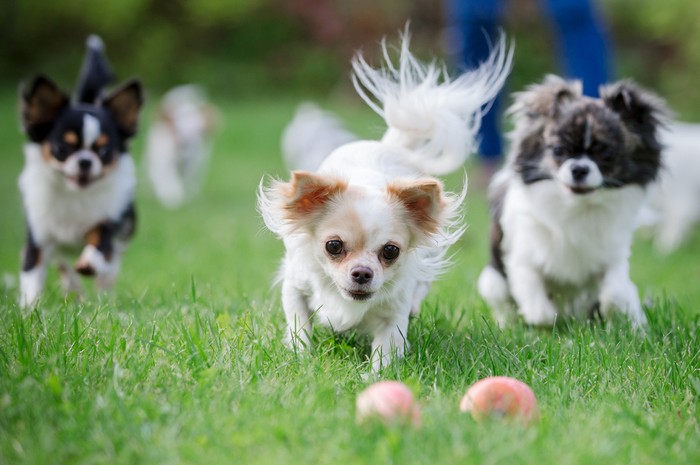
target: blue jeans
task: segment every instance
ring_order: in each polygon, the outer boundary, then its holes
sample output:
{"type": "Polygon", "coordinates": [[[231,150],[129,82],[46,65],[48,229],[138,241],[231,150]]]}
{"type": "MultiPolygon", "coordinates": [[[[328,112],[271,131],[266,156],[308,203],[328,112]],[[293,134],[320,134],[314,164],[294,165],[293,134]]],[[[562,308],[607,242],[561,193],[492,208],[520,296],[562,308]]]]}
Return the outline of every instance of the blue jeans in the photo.
{"type": "MultiPolygon", "coordinates": [[[[599,86],[608,81],[609,77],[608,49],[606,33],[599,13],[593,4],[593,0],[538,0],[552,25],[557,39],[557,50],[566,76],[582,80],[585,95],[597,96],[599,86]]],[[[445,5],[448,17],[447,21],[453,27],[452,31],[457,34],[456,41],[461,48],[457,58],[465,69],[475,68],[489,56],[491,44],[495,42],[507,0],[447,0],[445,5]]],[[[480,139],[479,154],[486,162],[496,162],[501,156],[503,151],[499,121],[500,117],[500,95],[482,118],[482,124],[479,135],[480,139]]]]}

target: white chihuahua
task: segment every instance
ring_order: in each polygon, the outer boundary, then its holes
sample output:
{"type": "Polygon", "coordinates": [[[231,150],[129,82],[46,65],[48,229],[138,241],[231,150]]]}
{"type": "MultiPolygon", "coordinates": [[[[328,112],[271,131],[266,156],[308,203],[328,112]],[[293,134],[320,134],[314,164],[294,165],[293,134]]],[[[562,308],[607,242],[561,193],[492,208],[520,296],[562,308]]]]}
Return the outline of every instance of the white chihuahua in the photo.
{"type": "Polygon", "coordinates": [[[387,46],[382,44],[387,67],[375,70],[359,55],[353,61],[353,82],[362,99],[386,120],[388,128],[381,141],[355,141],[337,148],[323,162],[317,172],[294,171],[290,182],[276,180],[259,190],[259,209],[268,228],[284,240],[286,251],[280,275],[283,305],[286,317],[288,342],[291,347],[309,346],[313,319],[338,331],[357,329],[373,337],[371,363],[375,371],[388,364],[393,354],[400,359],[408,345],[406,340],[409,316],[417,313],[431,283],[447,265],[446,250],[464,232],[460,211],[465,189],[461,195],[445,192],[441,181],[428,175],[445,174],[460,168],[469,154],[480,120],[482,107],[496,96],[510,69],[512,55],[502,38],[487,61],[477,69],[450,80],[442,68],[433,63],[426,65],[417,61],[409,50],[409,35],[404,33],[397,67],[390,61],[387,46]]]}

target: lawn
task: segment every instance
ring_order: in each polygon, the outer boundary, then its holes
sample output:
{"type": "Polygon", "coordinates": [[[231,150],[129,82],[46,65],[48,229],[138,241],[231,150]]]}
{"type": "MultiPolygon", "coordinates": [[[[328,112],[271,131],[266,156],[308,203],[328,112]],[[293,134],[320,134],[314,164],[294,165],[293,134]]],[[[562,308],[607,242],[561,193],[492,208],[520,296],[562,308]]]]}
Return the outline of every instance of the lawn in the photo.
{"type": "MultiPolygon", "coordinates": [[[[279,134],[297,102],[291,97],[219,102],[224,118],[215,146],[207,183],[200,197],[177,211],[166,211],[157,204],[142,176],[138,198],[139,225],[116,290],[108,295],[89,294],[81,301],[61,295],[55,272],[50,274],[44,299],[36,309],[23,311],[17,307],[17,275],[24,230],[16,179],[22,165],[14,92],[9,88],[0,92],[0,375],[0,464],[243,464],[466,463],[483,464],[700,463],[700,235],[670,257],[659,256],[642,235],[635,243],[631,271],[645,302],[650,325],[646,334],[634,334],[624,322],[573,324],[548,331],[519,326],[497,330],[475,289],[476,276],[487,259],[487,218],[483,191],[473,186],[466,204],[467,232],[455,249],[455,265],[434,287],[408,332],[411,349],[406,358],[375,376],[369,375],[367,341],[359,335],[335,335],[326,330],[315,333],[313,354],[295,354],[282,347],[283,319],[278,292],[271,284],[282,250],[280,242],[265,230],[255,210],[255,190],[264,173],[285,177],[278,149],[279,134]],[[456,409],[461,396],[472,382],[489,375],[510,375],[531,384],[539,400],[542,420],[531,428],[496,421],[479,424],[456,409]],[[419,400],[423,416],[422,428],[355,424],[354,396],[376,379],[398,379],[409,385],[419,400]]],[[[340,113],[354,130],[371,137],[381,133],[381,120],[358,104],[339,99],[322,103],[340,113]]],[[[136,140],[133,150],[139,164],[142,139],[136,140]]],[[[458,188],[459,174],[447,179],[449,187],[458,188]]]]}

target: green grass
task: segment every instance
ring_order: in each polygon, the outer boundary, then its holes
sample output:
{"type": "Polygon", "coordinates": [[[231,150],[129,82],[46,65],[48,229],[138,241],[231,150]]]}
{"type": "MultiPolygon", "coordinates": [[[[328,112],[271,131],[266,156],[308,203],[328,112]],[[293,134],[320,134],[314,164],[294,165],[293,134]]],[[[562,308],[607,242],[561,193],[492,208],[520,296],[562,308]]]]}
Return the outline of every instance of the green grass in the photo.
{"type": "MultiPolygon", "coordinates": [[[[338,336],[324,330],[315,333],[313,354],[295,354],[282,347],[283,319],[277,290],[270,286],[283,247],[263,226],[255,211],[255,189],[263,173],[285,176],[279,157],[278,136],[293,110],[294,99],[220,102],[225,119],[215,147],[208,183],[198,199],[173,213],[160,208],[142,181],[138,198],[139,232],[127,253],[117,290],[102,297],[91,292],[81,301],[61,296],[55,273],[50,276],[44,300],[35,310],[21,311],[17,306],[16,280],[24,231],[16,180],[22,161],[12,92],[0,92],[0,225],[0,464],[144,464],[477,463],[481,464],[700,463],[700,285],[700,236],[669,258],[656,255],[645,238],[635,244],[631,271],[648,305],[649,329],[645,335],[634,334],[625,323],[570,325],[547,331],[517,326],[502,331],[495,328],[475,290],[476,277],[486,259],[486,208],[482,191],[473,188],[466,205],[469,229],[455,250],[455,266],[434,288],[407,335],[412,347],[405,360],[388,367],[379,378],[403,380],[415,391],[423,414],[421,429],[355,424],[354,396],[376,378],[368,377],[367,340],[357,335],[338,336]],[[538,398],[543,419],[531,429],[496,421],[480,425],[456,410],[459,399],[472,382],[489,375],[511,375],[531,384],[538,398]]],[[[362,107],[336,101],[328,103],[366,136],[380,133],[381,121],[362,107]]],[[[456,188],[458,174],[447,181],[456,188]]]]}

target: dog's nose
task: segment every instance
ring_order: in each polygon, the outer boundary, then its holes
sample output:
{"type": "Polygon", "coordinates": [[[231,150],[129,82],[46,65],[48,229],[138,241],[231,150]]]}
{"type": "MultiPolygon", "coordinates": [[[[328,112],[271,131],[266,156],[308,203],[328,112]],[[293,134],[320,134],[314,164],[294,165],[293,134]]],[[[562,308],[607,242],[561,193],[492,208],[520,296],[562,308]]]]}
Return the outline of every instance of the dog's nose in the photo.
{"type": "Polygon", "coordinates": [[[92,163],[93,162],[89,159],[85,158],[78,160],[78,165],[80,170],[82,171],[86,171],[90,170],[92,163]]]}
{"type": "Polygon", "coordinates": [[[574,165],[571,169],[572,176],[575,181],[579,182],[584,180],[588,174],[590,170],[588,166],[584,165],[574,165]]]}
{"type": "Polygon", "coordinates": [[[373,272],[369,267],[360,266],[352,269],[351,274],[353,281],[360,285],[365,284],[372,280],[373,276],[373,272]]]}

